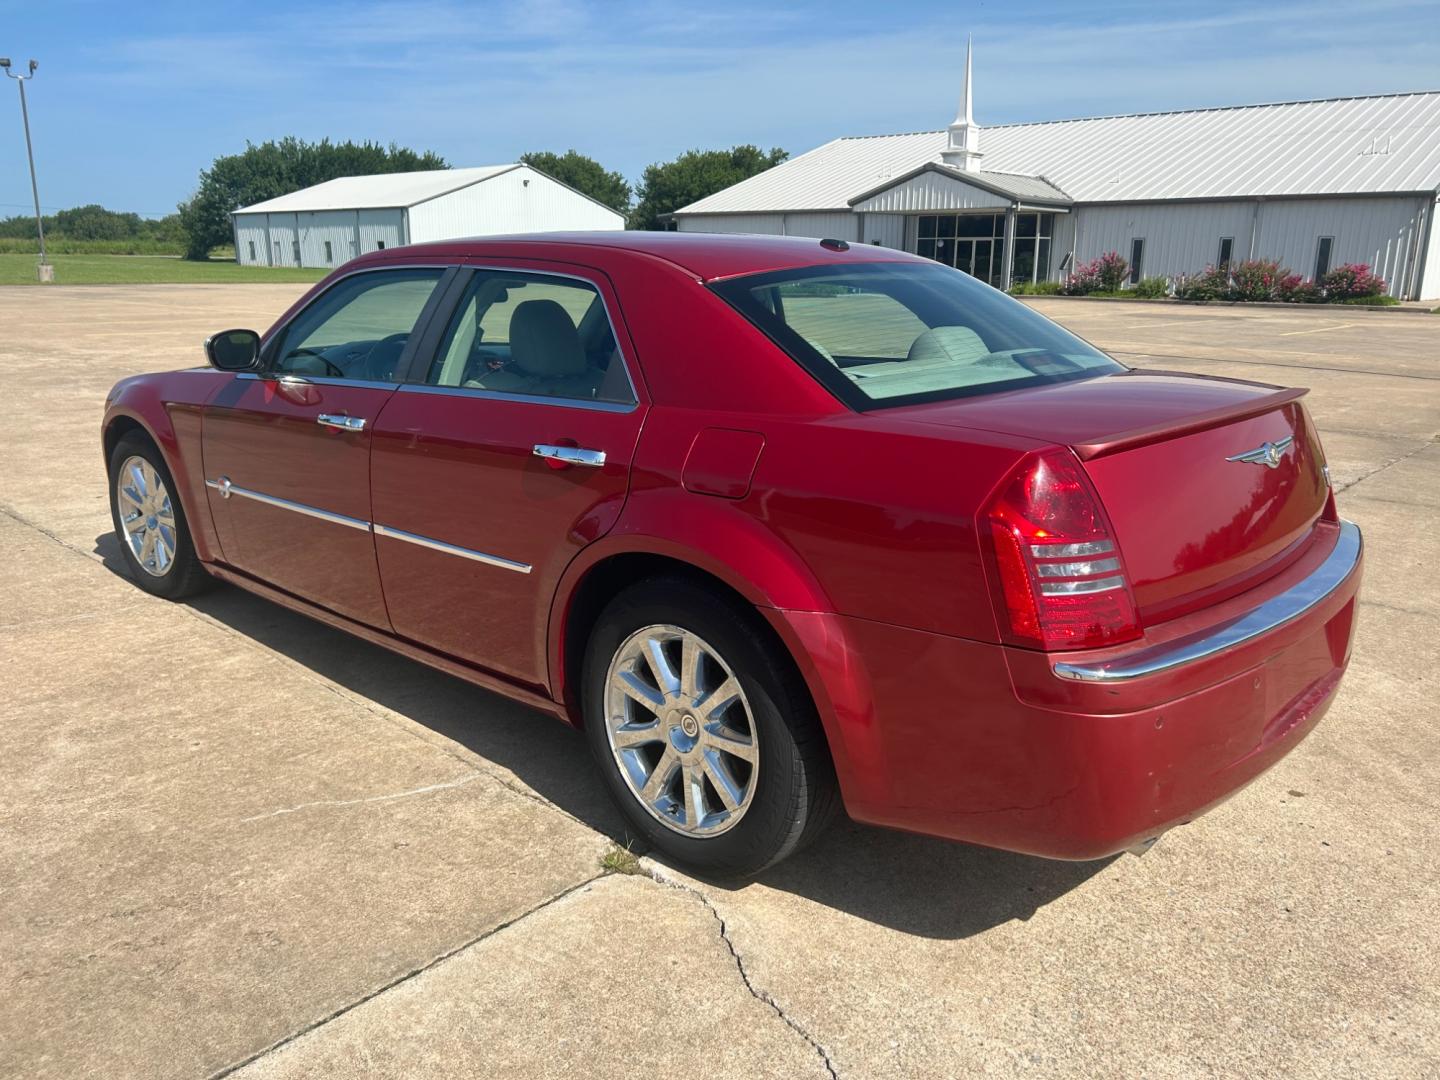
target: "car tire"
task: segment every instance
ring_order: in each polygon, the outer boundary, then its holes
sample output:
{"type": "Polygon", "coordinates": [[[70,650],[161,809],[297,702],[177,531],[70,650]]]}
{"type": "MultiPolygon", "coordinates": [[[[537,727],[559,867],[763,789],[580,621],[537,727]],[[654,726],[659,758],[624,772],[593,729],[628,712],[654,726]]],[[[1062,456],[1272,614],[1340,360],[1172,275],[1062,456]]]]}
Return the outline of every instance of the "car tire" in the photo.
{"type": "Polygon", "coordinates": [[[137,431],[122,436],[109,457],[109,480],[112,521],[125,563],[137,585],[154,595],[176,601],[200,592],[214,584],[195,552],[187,521],[172,476],[155,444],[137,431]]]}
{"type": "Polygon", "coordinates": [[[603,610],[588,640],[582,679],[582,710],[587,737],[611,796],[636,833],[668,859],[706,873],[733,877],[754,874],[794,853],[817,836],[839,811],[838,787],[824,734],[810,694],[778,640],[752,609],[684,577],[658,577],[638,583],[616,596],[603,610]]]}

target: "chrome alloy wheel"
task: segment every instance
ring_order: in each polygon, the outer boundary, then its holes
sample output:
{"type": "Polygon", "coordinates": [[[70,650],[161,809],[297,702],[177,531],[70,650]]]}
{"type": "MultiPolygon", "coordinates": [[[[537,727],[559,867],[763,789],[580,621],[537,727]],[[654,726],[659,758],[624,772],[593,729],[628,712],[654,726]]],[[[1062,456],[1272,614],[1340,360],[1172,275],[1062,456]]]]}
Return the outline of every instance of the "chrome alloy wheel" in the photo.
{"type": "Polygon", "coordinates": [[[116,482],[116,497],[123,538],[141,568],[152,577],[163,577],[173,564],[176,550],[176,526],[170,496],[157,470],[144,456],[132,455],[125,460],[118,471],[116,482]]]}
{"type": "Polygon", "coordinates": [[[754,715],[734,673],[714,649],[695,634],[673,625],[650,625],[634,632],[620,645],[610,664],[605,683],[605,714],[609,744],[632,796],[656,819],[682,836],[703,837],[718,835],[736,825],[751,804],[758,782],[759,748],[754,715]]]}

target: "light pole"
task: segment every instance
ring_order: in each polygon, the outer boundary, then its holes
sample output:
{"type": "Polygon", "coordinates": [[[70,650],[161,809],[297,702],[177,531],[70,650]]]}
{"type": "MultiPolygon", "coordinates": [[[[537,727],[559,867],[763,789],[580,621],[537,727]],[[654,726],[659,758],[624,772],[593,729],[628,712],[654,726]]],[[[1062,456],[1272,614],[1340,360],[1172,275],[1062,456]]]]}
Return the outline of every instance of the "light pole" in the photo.
{"type": "Polygon", "coordinates": [[[32,187],[32,196],[34,202],[40,253],[38,273],[40,282],[49,282],[54,280],[53,266],[48,262],[46,253],[41,209],[38,194],[38,187],[29,124],[25,88],[25,82],[33,77],[38,67],[38,62],[33,59],[29,60],[27,74],[19,74],[11,70],[11,60],[7,58],[0,58],[0,68],[4,69],[6,75],[16,80],[19,86],[22,115],[32,187]]]}

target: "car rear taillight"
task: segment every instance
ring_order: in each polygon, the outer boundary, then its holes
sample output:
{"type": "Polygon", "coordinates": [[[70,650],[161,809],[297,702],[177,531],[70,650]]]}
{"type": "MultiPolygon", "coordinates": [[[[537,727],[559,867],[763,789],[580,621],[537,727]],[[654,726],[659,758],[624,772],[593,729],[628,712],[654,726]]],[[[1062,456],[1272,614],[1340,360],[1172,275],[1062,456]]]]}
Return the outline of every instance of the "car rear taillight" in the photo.
{"type": "Polygon", "coordinates": [[[1099,501],[1078,462],[1068,450],[1056,449],[1027,456],[1002,484],[976,524],[990,542],[998,586],[997,606],[1002,634],[1009,643],[1049,650],[1075,649],[1113,644],[1137,638],[1141,628],[1121,555],[1099,501]]]}

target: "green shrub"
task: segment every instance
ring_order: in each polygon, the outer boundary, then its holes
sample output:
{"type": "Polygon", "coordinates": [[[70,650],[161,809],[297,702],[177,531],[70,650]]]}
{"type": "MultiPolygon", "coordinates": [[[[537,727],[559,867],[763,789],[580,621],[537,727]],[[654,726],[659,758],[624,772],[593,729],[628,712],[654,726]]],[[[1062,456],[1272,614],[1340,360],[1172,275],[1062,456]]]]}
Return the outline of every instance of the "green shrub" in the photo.
{"type": "Polygon", "coordinates": [[[1154,299],[1166,298],[1169,294],[1169,280],[1161,275],[1142,278],[1131,291],[1136,298],[1154,299]]]}
{"type": "MultiPolygon", "coordinates": [[[[46,248],[49,255],[181,255],[185,249],[183,241],[166,240],[140,237],[116,240],[79,240],[60,235],[46,235],[46,248]]],[[[39,248],[37,238],[19,238],[0,237],[0,254],[38,254],[39,248]]]]}
{"type": "Polygon", "coordinates": [[[1383,295],[1371,295],[1347,297],[1332,302],[1346,305],[1367,306],[1397,306],[1401,303],[1396,297],[1383,295]]]}
{"type": "Polygon", "coordinates": [[[1009,291],[1011,295],[1056,295],[1061,293],[1062,287],[1061,282],[1051,281],[1040,281],[1036,282],[1021,282],[1013,284],[1009,291]]]}
{"type": "Polygon", "coordinates": [[[1229,294],[1229,284],[1227,268],[1211,265],[1199,274],[1176,276],[1174,283],[1174,294],[1177,299],[1199,301],[1226,299],[1229,294]]]}

